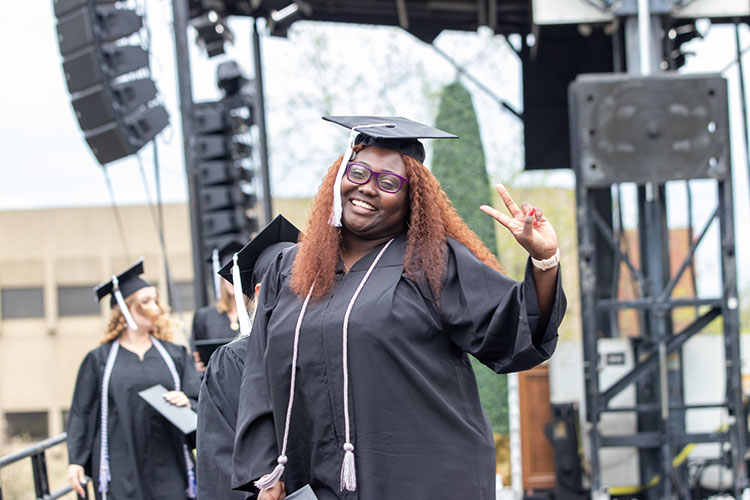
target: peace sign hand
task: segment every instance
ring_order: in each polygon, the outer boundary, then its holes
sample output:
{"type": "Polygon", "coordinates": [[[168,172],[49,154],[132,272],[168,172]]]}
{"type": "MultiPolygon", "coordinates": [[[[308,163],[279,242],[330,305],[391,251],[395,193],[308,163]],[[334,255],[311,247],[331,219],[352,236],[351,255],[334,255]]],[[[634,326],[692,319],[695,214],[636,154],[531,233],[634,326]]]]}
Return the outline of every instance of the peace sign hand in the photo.
{"type": "Polygon", "coordinates": [[[509,230],[523,248],[535,259],[541,260],[554,256],[558,247],[557,236],[551,224],[544,215],[541,209],[526,202],[522,203],[521,208],[518,207],[502,183],[497,183],[496,188],[510,213],[509,216],[487,205],[481,205],[480,209],[495,219],[509,230]]]}

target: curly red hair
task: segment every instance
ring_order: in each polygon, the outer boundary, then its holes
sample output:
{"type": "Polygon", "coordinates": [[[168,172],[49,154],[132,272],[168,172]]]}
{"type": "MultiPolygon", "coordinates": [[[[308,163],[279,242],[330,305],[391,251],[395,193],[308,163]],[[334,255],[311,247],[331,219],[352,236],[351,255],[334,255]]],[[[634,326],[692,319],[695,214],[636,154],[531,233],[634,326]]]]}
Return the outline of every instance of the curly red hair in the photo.
{"type": "MultiPolygon", "coordinates": [[[[427,168],[415,159],[407,155],[401,154],[409,181],[409,211],[407,217],[407,241],[404,265],[408,276],[413,280],[426,279],[436,301],[439,301],[442,279],[446,263],[447,248],[446,237],[450,236],[464,245],[485,264],[499,271],[500,266],[496,258],[458,214],[437,180],[427,168]]],[[[315,281],[313,298],[320,299],[334,287],[335,269],[340,255],[341,229],[328,224],[333,200],[333,186],[342,156],[329,169],[313,201],[305,232],[300,236],[299,249],[293,264],[291,279],[291,289],[298,296],[305,297],[315,281]]],[[[360,151],[364,147],[358,146],[355,151],[360,151]]]]}

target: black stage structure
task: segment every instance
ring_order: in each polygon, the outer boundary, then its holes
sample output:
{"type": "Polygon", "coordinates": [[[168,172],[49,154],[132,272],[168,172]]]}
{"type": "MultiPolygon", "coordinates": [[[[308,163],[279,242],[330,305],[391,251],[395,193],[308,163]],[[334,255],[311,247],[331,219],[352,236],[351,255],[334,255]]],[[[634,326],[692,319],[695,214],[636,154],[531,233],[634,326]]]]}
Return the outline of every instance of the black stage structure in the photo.
{"type": "MultiPolygon", "coordinates": [[[[581,498],[603,493],[599,455],[607,447],[638,448],[641,484],[650,486],[628,496],[643,498],[691,498],[691,468],[719,464],[733,472],[732,494],[738,499],[747,488],[747,420],[741,390],[738,308],[726,81],[719,75],[687,76],[674,73],[686,60],[680,45],[698,35],[692,17],[674,13],[698,2],[677,0],[582,0],[578,3],[599,8],[601,16],[589,22],[534,23],[534,0],[253,0],[247,1],[193,0],[173,3],[186,164],[191,182],[191,213],[195,218],[194,193],[194,107],[190,89],[186,29],[190,22],[203,17],[218,25],[228,16],[263,18],[270,33],[283,36],[294,21],[302,20],[399,26],[427,44],[444,30],[474,31],[485,25],[499,35],[519,34],[522,40],[523,112],[526,169],[574,167],[576,174],[585,379],[585,408],[590,448],[589,491],[567,487],[558,479],[557,498],[581,498]],[[681,346],[715,320],[721,320],[724,343],[726,388],[713,404],[686,405],[683,391],[681,346]],[[692,179],[711,179],[718,199],[712,216],[693,238],[676,275],[670,273],[666,183],[680,181],[689,184],[692,179]],[[712,224],[718,225],[720,236],[720,297],[673,299],[674,288],[682,273],[693,273],[694,254],[712,224]],[[636,362],[628,374],[606,388],[599,381],[600,361],[599,340],[618,336],[616,314],[623,310],[637,310],[639,335],[633,343],[636,362]],[[624,248],[620,189],[625,183],[636,185],[638,266],[624,248]],[[685,415],[694,408],[723,408],[729,416],[729,426],[709,433],[687,433],[685,415]],[[618,410],[637,415],[638,432],[632,435],[604,435],[599,428],[601,416],[618,410]],[[687,443],[718,443],[718,456],[698,463],[674,459],[687,443]],[[671,312],[680,307],[695,308],[695,321],[679,331],[674,330],[671,312]],[[636,387],[637,403],[631,408],[611,408],[611,399],[627,387],[636,387]],[[638,294],[634,300],[621,300],[618,296],[623,264],[638,294]]],[[[253,35],[258,106],[264,144],[262,67],[256,24],[253,35]]],[[[199,305],[206,302],[205,270],[196,252],[196,296],[199,305]]],[[[714,15],[713,22],[747,23],[747,12],[730,15],[722,11],[714,15]]],[[[266,221],[271,214],[266,154],[263,167],[266,221]]],[[[194,251],[202,246],[200,233],[193,233],[194,251]]],[[[575,412],[567,409],[560,411],[569,417],[575,412]]],[[[690,228],[693,212],[687,207],[690,228]]]]}

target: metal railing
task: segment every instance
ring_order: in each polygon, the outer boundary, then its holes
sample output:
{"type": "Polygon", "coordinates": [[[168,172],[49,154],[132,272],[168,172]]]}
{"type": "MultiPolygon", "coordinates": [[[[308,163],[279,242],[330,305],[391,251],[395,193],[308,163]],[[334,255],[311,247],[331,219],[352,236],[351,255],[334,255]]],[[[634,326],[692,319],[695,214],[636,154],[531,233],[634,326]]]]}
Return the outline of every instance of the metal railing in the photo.
{"type": "MultiPolygon", "coordinates": [[[[72,492],[72,488],[68,485],[54,492],[50,492],[46,461],[46,450],[52,447],[65,442],[67,438],[67,433],[63,433],[40,442],[24,449],[0,458],[0,500],[3,500],[2,477],[1,473],[3,468],[27,458],[31,460],[35,492],[37,500],[52,500],[60,498],[72,492]]],[[[83,498],[88,499],[88,491],[87,486],[89,481],[87,477],[87,482],[84,488],[85,494],[83,498]]]]}

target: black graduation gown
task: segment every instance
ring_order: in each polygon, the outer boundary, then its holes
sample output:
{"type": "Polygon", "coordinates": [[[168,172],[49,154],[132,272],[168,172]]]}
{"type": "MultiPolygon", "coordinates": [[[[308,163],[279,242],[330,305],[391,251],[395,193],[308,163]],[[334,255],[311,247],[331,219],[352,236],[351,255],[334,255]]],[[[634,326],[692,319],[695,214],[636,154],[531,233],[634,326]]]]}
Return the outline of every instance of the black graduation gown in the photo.
{"type": "MultiPolygon", "coordinates": [[[[342,326],[346,308],[359,283],[381,248],[376,248],[355,264],[347,275],[340,271],[331,294],[309,305],[301,327],[297,381],[284,480],[289,493],[309,482],[321,500],[340,499],[382,500],[387,499],[431,500],[438,498],[495,499],[495,450],[490,425],[481,406],[476,381],[467,353],[499,373],[529,369],[551,356],[557,343],[557,328],[567,307],[559,277],[555,301],[547,329],[537,333],[539,311],[531,266],[527,266],[525,279],[520,284],[487,267],[463,245],[448,238],[448,260],[438,310],[428,288],[409,279],[403,269],[406,240],[403,234],[392,243],[374,270],[353,307],[349,328],[351,433],[356,460],[357,490],[351,493],[340,492],[340,474],[344,451],[344,423],[342,377],[342,326]]],[[[264,278],[243,376],[233,462],[233,487],[252,491],[252,481],[274,469],[281,446],[287,407],[294,331],[302,301],[292,294],[288,283],[296,248],[285,251],[264,278]]]]}
{"type": "MultiPolygon", "coordinates": [[[[171,374],[163,358],[153,345],[145,354],[142,362],[135,353],[120,346],[110,379],[109,394],[109,447],[111,478],[108,497],[113,500],[186,500],[187,477],[183,445],[185,436],[167,420],[138,396],[138,392],[159,383],[171,391],[175,388],[171,374]]],[[[101,385],[107,358],[112,345],[111,341],[98,347],[86,355],[79,370],[69,416],[67,444],[70,464],[82,465],[87,475],[93,478],[96,498],[100,498],[98,487],[100,448],[101,385]]],[[[199,381],[192,359],[184,347],[165,341],[161,341],[172,358],[181,381],[181,389],[191,400],[191,406],[196,407],[199,388],[199,381]]]]}
{"type": "Polygon", "coordinates": [[[233,330],[230,325],[230,321],[227,315],[217,311],[215,305],[210,305],[199,309],[195,314],[193,319],[192,342],[199,340],[222,339],[231,339],[237,336],[239,329],[233,330]]]}
{"type": "Polygon", "coordinates": [[[212,355],[204,376],[200,391],[198,410],[197,450],[197,468],[198,500],[244,500],[248,494],[231,490],[231,476],[232,456],[242,373],[247,348],[250,338],[246,336],[221,347],[212,355]]]}

